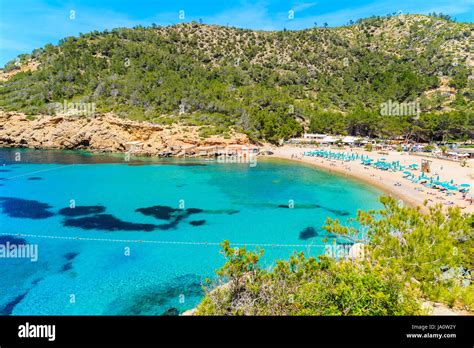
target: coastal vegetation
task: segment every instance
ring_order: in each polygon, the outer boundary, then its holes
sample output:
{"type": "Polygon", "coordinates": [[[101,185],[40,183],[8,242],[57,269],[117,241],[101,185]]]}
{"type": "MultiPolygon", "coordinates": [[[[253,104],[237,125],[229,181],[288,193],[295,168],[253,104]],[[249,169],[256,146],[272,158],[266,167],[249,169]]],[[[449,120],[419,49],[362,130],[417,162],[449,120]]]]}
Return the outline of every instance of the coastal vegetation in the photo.
{"type": "Polygon", "coordinates": [[[55,112],[54,103],[95,103],[96,112],[113,112],[121,117],[149,121],[164,125],[175,123],[203,126],[202,135],[227,134],[230,128],[245,133],[253,140],[264,140],[275,143],[300,134],[307,128],[312,131],[378,137],[402,137],[418,140],[465,140],[474,136],[473,80],[469,78],[468,62],[472,24],[454,22],[442,16],[400,15],[362,19],[350,25],[335,28],[319,27],[304,30],[267,32],[192,23],[163,27],[159,26],[124,28],[89,33],[62,39],[58,45],[46,45],[7,64],[4,69],[11,77],[0,82],[0,108],[6,111],[20,111],[31,115],[55,112]],[[380,104],[390,101],[419,103],[421,115],[380,116],[380,104]],[[29,64],[38,68],[28,70],[21,68],[29,64]]]}
{"type": "Polygon", "coordinates": [[[427,300],[437,301],[456,307],[474,311],[474,286],[470,280],[473,269],[474,251],[473,231],[474,227],[474,218],[472,214],[462,214],[459,208],[451,208],[445,213],[440,206],[431,206],[425,215],[419,209],[401,205],[393,198],[381,197],[384,209],[377,211],[359,211],[356,220],[358,228],[351,222],[345,227],[340,221],[328,219],[324,228],[332,235],[350,237],[353,241],[366,242],[361,257],[336,259],[327,255],[316,258],[306,256],[302,253],[292,255],[288,261],[278,261],[272,269],[263,269],[259,263],[264,250],[248,251],[244,248],[233,249],[228,241],[222,242],[223,252],[228,262],[217,272],[222,286],[210,286],[204,299],[197,308],[197,315],[414,315],[426,313],[421,303],[427,300]]]}

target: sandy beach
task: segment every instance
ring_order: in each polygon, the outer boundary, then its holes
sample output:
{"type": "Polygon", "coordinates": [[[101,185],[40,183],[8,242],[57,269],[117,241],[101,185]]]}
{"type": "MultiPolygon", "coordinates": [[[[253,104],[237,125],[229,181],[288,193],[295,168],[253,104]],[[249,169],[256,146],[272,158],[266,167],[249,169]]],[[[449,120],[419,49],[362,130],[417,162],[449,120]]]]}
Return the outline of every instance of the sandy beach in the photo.
{"type": "MultiPolygon", "coordinates": [[[[428,188],[419,183],[415,183],[403,178],[403,172],[384,171],[360,164],[360,160],[345,162],[316,157],[307,157],[302,155],[307,151],[314,151],[315,148],[285,145],[274,149],[273,157],[309,164],[335,174],[354,177],[378,188],[412,206],[420,206],[425,212],[424,202],[428,201],[428,206],[440,203],[447,207],[457,205],[465,212],[474,213],[474,204],[463,198],[461,193],[456,191],[454,195],[448,196],[436,189],[428,188]]],[[[398,161],[405,166],[415,163],[421,168],[421,159],[428,159],[432,161],[429,176],[439,175],[441,181],[454,180],[455,184],[474,184],[474,160],[468,160],[467,165],[463,168],[460,163],[447,160],[391,151],[387,153],[381,154],[375,151],[370,152],[357,148],[353,149],[329,149],[334,152],[351,152],[367,155],[375,160],[385,157],[387,162],[398,161]]],[[[420,176],[422,172],[418,169],[413,171],[415,176],[420,176]]]]}

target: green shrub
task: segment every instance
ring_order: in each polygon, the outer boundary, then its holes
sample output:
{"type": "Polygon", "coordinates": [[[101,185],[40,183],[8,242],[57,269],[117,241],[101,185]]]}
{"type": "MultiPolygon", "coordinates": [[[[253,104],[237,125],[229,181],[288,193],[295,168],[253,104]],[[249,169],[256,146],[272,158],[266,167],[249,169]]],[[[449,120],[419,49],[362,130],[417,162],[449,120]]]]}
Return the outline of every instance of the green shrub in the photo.
{"type": "Polygon", "coordinates": [[[474,257],[474,242],[472,232],[474,225],[474,214],[462,214],[459,208],[449,208],[446,213],[440,205],[430,207],[428,213],[424,214],[417,208],[406,207],[389,197],[381,197],[385,209],[378,211],[359,211],[356,220],[360,227],[345,227],[337,220],[329,219],[324,227],[333,236],[349,237],[356,242],[367,240],[362,256],[353,260],[344,259],[337,261],[327,256],[307,257],[302,253],[293,254],[288,261],[278,261],[272,269],[262,269],[258,263],[264,250],[248,251],[244,248],[232,248],[228,240],[222,243],[223,253],[227,261],[217,273],[219,277],[216,284],[209,283],[205,298],[197,307],[197,315],[415,315],[424,314],[420,303],[428,299],[473,311],[474,284],[467,285],[474,257]],[[464,276],[445,278],[444,270],[461,268],[468,271],[464,276]]]}

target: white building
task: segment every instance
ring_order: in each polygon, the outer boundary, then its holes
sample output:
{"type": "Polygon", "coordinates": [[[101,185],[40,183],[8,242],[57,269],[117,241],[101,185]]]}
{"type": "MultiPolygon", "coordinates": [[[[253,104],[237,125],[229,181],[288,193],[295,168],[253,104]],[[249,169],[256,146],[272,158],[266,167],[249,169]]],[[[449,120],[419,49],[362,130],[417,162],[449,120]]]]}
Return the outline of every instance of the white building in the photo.
{"type": "Polygon", "coordinates": [[[346,136],[342,139],[342,143],[352,145],[355,143],[356,139],[355,137],[351,136],[346,136]]]}
{"type": "Polygon", "coordinates": [[[338,137],[330,136],[326,136],[321,140],[321,144],[333,144],[340,140],[342,140],[338,137]]]}
{"type": "Polygon", "coordinates": [[[319,134],[309,133],[305,133],[303,137],[304,139],[321,140],[326,137],[326,134],[319,134]]]}

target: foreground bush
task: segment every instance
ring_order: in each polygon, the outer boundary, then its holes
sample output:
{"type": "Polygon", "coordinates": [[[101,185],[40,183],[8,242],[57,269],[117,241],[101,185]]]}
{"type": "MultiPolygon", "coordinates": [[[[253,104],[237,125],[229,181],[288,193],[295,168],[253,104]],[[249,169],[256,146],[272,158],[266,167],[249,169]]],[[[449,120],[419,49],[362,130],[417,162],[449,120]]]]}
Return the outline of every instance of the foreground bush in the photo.
{"type": "Polygon", "coordinates": [[[356,242],[365,242],[366,246],[359,258],[350,260],[344,259],[337,261],[327,256],[321,256],[317,259],[311,257],[307,258],[301,253],[292,255],[289,261],[278,261],[276,266],[270,270],[261,269],[259,262],[264,250],[251,252],[243,248],[232,248],[228,241],[222,242],[223,252],[228,262],[218,271],[219,286],[210,286],[204,299],[197,309],[197,315],[414,315],[425,314],[420,305],[426,298],[473,311],[473,286],[470,282],[473,258],[473,215],[461,215],[460,209],[456,208],[443,212],[441,206],[431,207],[428,214],[423,214],[417,209],[401,206],[392,198],[385,197],[381,199],[386,209],[380,211],[358,212],[356,228],[342,226],[339,221],[329,219],[325,227],[330,236],[344,236],[356,242]]]}
{"type": "Polygon", "coordinates": [[[405,285],[401,277],[391,270],[385,270],[378,266],[372,266],[365,261],[357,262],[345,261],[337,262],[326,256],[319,257],[319,261],[313,258],[306,258],[302,253],[292,256],[289,261],[280,261],[272,271],[263,270],[257,264],[262,253],[249,252],[244,249],[235,250],[231,248],[228,242],[223,242],[223,249],[228,261],[219,273],[228,283],[209,292],[197,310],[197,315],[410,315],[421,314],[420,304],[414,291],[409,284],[405,285]]]}
{"type": "MultiPolygon", "coordinates": [[[[424,214],[420,210],[398,204],[393,198],[382,197],[381,201],[384,205],[384,210],[378,211],[358,212],[357,221],[365,232],[367,243],[365,249],[366,257],[385,268],[389,268],[404,276],[406,281],[416,282],[426,298],[443,302],[470,310],[474,310],[474,304],[473,299],[474,287],[470,279],[473,271],[474,253],[474,241],[473,236],[474,226],[472,214],[462,214],[458,207],[453,207],[443,212],[442,205],[430,206],[428,213],[424,214]]],[[[340,235],[350,236],[358,242],[359,229],[343,226],[336,220],[329,220],[326,229],[330,232],[340,235]]]]}

